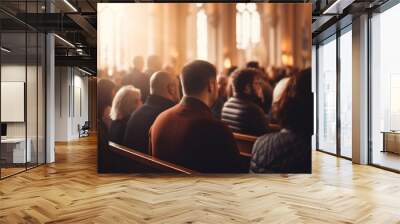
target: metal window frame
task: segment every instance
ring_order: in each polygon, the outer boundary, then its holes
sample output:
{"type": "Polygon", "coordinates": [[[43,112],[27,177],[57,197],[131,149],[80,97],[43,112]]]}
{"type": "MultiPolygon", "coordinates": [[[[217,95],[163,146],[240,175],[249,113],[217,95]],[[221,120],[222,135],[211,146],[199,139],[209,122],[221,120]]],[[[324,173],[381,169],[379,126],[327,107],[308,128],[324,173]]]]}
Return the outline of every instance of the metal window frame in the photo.
{"type": "MultiPolygon", "coordinates": [[[[44,142],[43,149],[44,155],[43,155],[44,162],[39,164],[39,81],[38,83],[39,71],[38,67],[39,65],[39,33],[45,34],[43,37],[42,44],[44,44],[44,51],[41,51],[45,66],[42,71],[43,80],[46,80],[47,74],[47,62],[46,58],[47,52],[47,42],[46,35],[48,34],[36,29],[25,23],[23,23],[26,29],[20,33],[25,34],[25,73],[24,96],[25,96],[24,103],[25,137],[25,169],[19,171],[6,176],[2,176],[2,169],[0,166],[0,180],[2,180],[38,167],[47,163],[47,155],[46,151],[47,147],[47,140],[46,142],[47,130],[46,128],[47,124],[47,114],[46,110],[43,111],[44,115],[43,119],[44,127],[44,137],[43,135],[44,142]],[[33,31],[36,35],[36,101],[36,106],[37,104],[36,113],[36,138],[37,142],[36,163],[32,166],[28,166],[27,157],[27,150],[28,144],[27,140],[28,136],[28,129],[27,96],[27,85],[28,77],[27,79],[28,67],[28,30],[33,31]]],[[[48,82],[44,81],[44,96],[43,103],[42,107],[47,108],[47,83],[48,82]]],[[[39,0],[36,0],[36,10],[39,11],[39,0]]],[[[27,0],[23,1],[25,4],[25,12],[27,11],[27,0]]],[[[0,69],[2,65],[2,57],[0,53],[0,69]]],[[[2,39],[2,32],[0,32],[0,46],[2,39]]],[[[1,81],[1,68],[0,70],[0,83],[1,81]]],[[[0,145],[0,157],[1,155],[1,143],[0,145]]],[[[0,116],[0,124],[1,122],[1,114],[0,116]]],[[[7,12],[2,10],[5,14],[7,12]]],[[[25,13],[25,17],[28,15],[25,13]]],[[[46,9],[47,12],[47,6],[46,9]]],[[[1,102],[1,96],[0,99],[1,102]]]]}
{"type": "Polygon", "coordinates": [[[342,158],[348,160],[352,161],[352,158],[342,155],[341,150],[341,119],[340,115],[341,91],[340,87],[341,75],[341,70],[340,59],[341,61],[340,52],[340,41],[341,36],[348,32],[351,32],[352,28],[352,23],[351,23],[340,29],[338,29],[335,33],[320,41],[316,45],[316,123],[317,121],[316,128],[316,150],[327,154],[342,158]],[[319,87],[320,89],[319,80],[319,75],[320,61],[319,48],[322,43],[327,43],[331,41],[336,41],[336,86],[336,152],[334,153],[325,150],[320,148],[319,139],[319,114],[320,110],[319,101],[320,94],[319,87]]]}
{"type": "Polygon", "coordinates": [[[368,64],[367,75],[368,88],[367,105],[368,109],[367,113],[368,125],[367,123],[368,131],[367,129],[368,135],[368,157],[367,161],[368,165],[379,168],[385,170],[397,173],[400,173],[400,169],[395,169],[381,164],[373,163],[373,145],[372,114],[373,116],[372,109],[372,104],[373,106],[372,97],[373,90],[372,85],[372,44],[373,39],[372,36],[372,21],[374,13],[379,14],[383,13],[388,10],[397,5],[400,4],[400,0],[389,0],[382,5],[373,10],[368,11],[368,29],[367,34],[368,32],[367,39],[368,43],[367,64],[368,64]]]}

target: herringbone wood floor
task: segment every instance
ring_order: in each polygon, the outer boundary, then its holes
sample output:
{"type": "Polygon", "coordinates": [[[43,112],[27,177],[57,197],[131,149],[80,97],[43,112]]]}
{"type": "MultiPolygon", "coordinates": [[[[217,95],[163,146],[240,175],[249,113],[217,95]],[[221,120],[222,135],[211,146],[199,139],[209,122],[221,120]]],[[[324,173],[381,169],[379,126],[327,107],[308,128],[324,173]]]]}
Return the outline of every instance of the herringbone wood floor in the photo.
{"type": "Polygon", "coordinates": [[[96,173],[96,151],[95,140],[93,137],[66,144],[58,144],[56,152],[57,163],[40,167],[7,179],[0,181],[0,223],[178,223],[386,223],[400,223],[400,175],[367,166],[352,165],[350,161],[336,158],[332,156],[316,152],[313,155],[313,175],[264,175],[258,176],[246,175],[224,176],[190,177],[162,176],[164,177],[117,174],[100,175],[96,173]]]}

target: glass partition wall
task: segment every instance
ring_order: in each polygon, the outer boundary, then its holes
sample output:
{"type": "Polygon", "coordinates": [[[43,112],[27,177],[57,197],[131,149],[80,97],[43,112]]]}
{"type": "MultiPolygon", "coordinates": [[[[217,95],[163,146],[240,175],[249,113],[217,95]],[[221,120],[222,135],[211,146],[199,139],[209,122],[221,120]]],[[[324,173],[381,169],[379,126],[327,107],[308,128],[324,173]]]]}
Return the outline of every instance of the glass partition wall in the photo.
{"type": "Polygon", "coordinates": [[[351,25],[347,29],[343,30],[342,34],[339,39],[340,41],[339,57],[340,79],[339,83],[340,83],[339,91],[340,95],[340,104],[339,109],[340,113],[339,118],[340,116],[340,155],[348,158],[352,158],[352,38],[351,25]]]}
{"type": "Polygon", "coordinates": [[[316,69],[315,82],[317,87],[316,114],[317,133],[316,144],[317,150],[340,156],[349,159],[352,157],[352,150],[351,146],[352,138],[352,70],[352,43],[351,24],[336,34],[328,38],[317,45],[316,52],[316,69]]]}
{"type": "Polygon", "coordinates": [[[318,139],[318,149],[331,153],[336,153],[337,144],[336,129],[336,95],[337,90],[336,83],[337,78],[336,67],[336,36],[334,36],[319,45],[318,50],[318,113],[318,139]]]}
{"type": "Polygon", "coordinates": [[[397,27],[400,20],[400,3],[385,11],[373,15],[371,19],[371,44],[370,48],[371,60],[370,89],[370,148],[370,163],[375,165],[394,170],[400,171],[400,102],[399,98],[400,94],[400,66],[398,54],[400,51],[400,31],[397,27]]]}
{"type": "MultiPolygon", "coordinates": [[[[20,22],[8,14],[1,12],[0,13],[0,19],[9,21],[6,23],[0,23],[0,36],[1,54],[0,59],[1,103],[0,107],[1,113],[0,117],[1,123],[0,166],[0,177],[1,179],[37,166],[41,164],[45,163],[45,54],[45,35],[26,24],[20,22]],[[12,25],[6,26],[11,23],[12,25]]],[[[27,6],[25,2],[21,1],[17,4],[21,9],[25,8],[25,12],[32,12],[38,8],[38,2],[30,2],[27,6]]]]}

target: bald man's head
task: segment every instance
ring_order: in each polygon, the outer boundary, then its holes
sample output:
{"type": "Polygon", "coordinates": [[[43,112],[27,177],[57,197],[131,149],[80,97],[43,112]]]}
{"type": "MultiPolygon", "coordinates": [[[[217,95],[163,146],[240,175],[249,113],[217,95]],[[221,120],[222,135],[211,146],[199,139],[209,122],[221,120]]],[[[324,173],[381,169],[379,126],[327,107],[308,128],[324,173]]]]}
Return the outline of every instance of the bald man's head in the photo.
{"type": "Polygon", "coordinates": [[[150,83],[150,93],[153,95],[157,95],[168,99],[172,101],[177,102],[179,101],[179,82],[177,78],[172,75],[168,73],[163,71],[160,71],[155,73],[151,76],[150,83]]]}

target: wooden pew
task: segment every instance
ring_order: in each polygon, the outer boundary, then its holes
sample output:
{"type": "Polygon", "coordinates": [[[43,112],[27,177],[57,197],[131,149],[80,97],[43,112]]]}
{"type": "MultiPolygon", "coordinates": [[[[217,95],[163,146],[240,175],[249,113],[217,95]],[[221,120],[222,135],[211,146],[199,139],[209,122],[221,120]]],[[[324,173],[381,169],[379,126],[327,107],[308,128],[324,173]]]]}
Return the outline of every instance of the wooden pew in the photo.
{"type": "Polygon", "coordinates": [[[244,134],[237,133],[233,133],[235,139],[239,150],[241,155],[247,156],[251,157],[251,154],[252,148],[257,138],[258,137],[244,134]]]}
{"type": "Polygon", "coordinates": [[[258,137],[244,134],[237,133],[233,133],[236,143],[240,153],[241,158],[241,162],[243,169],[248,170],[250,166],[251,156],[252,148],[257,138],[258,137]]]}
{"type": "Polygon", "coordinates": [[[268,126],[270,131],[271,130],[273,132],[277,132],[281,130],[281,129],[280,125],[272,123],[271,122],[268,126]]]}
{"type": "MultiPolygon", "coordinates": [[[[155,173],[163,172],[164,173],[172,173],[187,174],[191,175],[192,174],[196,174],[196,172],[192,170],[173,164],[159,159],[154,157],[135,150],[130,148],[110,141],[109,146],[110,151],[112,151],[130,159],[144,168],[145,171],[149,170],[155,173]]],[[[142,171],[138,171],[139,173],[142,171]]]]}

